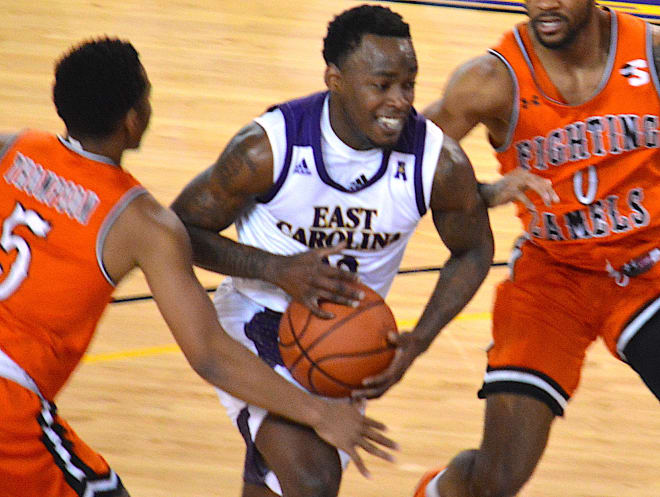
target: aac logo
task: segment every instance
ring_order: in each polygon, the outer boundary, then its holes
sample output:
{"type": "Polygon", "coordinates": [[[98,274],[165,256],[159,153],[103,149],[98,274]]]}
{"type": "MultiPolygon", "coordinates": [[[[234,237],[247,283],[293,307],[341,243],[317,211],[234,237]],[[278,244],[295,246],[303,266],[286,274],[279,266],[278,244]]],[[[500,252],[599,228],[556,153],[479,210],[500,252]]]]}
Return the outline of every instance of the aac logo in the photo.
{"type": "Polygon", "coordinates": [[[636,59],[628,62],[620,69],[620,73],[625,77],[628,78],[628,82],[631,86],[638,87],[647,84],[650,80],[649,74],[646,70],[648,66],[646,61],[642,59],[636,59]]]}

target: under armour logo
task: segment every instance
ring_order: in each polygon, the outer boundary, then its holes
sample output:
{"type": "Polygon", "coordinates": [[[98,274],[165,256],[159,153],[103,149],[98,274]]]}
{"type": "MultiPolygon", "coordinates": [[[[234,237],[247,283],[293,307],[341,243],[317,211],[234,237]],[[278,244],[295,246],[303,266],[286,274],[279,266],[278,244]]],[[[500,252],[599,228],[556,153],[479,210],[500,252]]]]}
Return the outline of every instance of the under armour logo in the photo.
{"type": "Polygon", "coordinates": [[[531,99],[529,100],[526,98],[521,98],[521,100],[522,108],[525,109],[529,108],[530,105],[536,105],[536,106],[540,105],[540,103],[538,95],[533,95],[531,99]]]}
{"type": "Polygon", "coordinates": [[[301,162],[296,165],[293,172],[296,174],[311,175],[311,173],[305,160],[304,158],[301,162]]]}
{"type": "Polygon", "coordinates": [[[645,70],[648,66],[646,61],[642,59],[636,59],[628,62],[619,70],[620,74],[627,78],[630,85],[635,87],[647,84],[650,80],[650,74],[645,70]]]}

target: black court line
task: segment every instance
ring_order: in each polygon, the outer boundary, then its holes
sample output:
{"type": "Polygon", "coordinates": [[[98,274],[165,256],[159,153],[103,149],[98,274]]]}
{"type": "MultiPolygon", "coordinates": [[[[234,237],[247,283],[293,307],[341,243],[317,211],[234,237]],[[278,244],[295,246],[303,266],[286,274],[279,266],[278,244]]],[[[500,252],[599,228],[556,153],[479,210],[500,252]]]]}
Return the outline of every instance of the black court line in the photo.
{"type": "MultiPolygon", "coordinates": [[[[110,304],[118,304],[135,302],[148,300],[152,300],[153,296],[149,294],[142,294],[144,295],[139,295],[115,298],[111,300],[110,304]]],[[[405,269],[399,270],[397,274],[401,275],[404,274],[411,274],[433,272],[439,271],[443,268],[440,266],[434,266],[430,267],[424,267],[405,269]]],[[[507,266],[507,262],[492,262],[491,267],[507,266]]],[[[204,289],[208,292],[214,292],[218,288],[214,286],[212,287],[207,287],[204,289]]]]}

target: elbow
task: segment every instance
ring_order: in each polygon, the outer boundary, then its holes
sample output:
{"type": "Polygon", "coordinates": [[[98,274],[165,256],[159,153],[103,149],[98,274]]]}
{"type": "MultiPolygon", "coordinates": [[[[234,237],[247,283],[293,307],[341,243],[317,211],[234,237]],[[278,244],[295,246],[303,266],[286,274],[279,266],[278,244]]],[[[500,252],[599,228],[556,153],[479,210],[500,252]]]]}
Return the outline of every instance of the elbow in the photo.
{"type": "Polygon", "coordinates": [[[227,390],[231,385],[230,379],[225,369],[219,365],[219,361],[209,360],[195,362],[189,361],[192,368],[200,377],[208,383],[223,390],[227,390]]]}
{"type": "Polygon", "coordinates": [[[191,367],[200,377],[208,382],[213,382],[212,379],[217,376],[217,368],[209,354],[202,353],[193,355],[186,354],[186,358],[191,367]]]}
{"type": "Polygon", "coordinates": [[[198,347],[194,350],[183,350],[185,356],[192,369],[203,379],[207,382],[220,388],[228,387],[230,380],[228,373],[228,363],[231,359],[226,357],[221,353],[218,354],[218,348],[210,345],[198,347]]]}
{"type": "Polygon", "coordinates": [[[469,250],[469,256],[473,270],[475,275],[480,275],[482,279],[487,275],[493,263],[494,255],[494,241],[491,230],[488,230],[487,236],[485,235],[480,238],[478,243],[472,246],[471,250],[469,250]]]}

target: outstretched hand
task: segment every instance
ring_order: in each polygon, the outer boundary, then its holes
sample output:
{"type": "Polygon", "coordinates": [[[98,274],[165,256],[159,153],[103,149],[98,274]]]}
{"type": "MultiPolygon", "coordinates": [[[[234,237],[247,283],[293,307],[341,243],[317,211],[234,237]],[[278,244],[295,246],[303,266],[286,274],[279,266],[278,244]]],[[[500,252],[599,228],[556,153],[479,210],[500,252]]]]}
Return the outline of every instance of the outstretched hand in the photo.
{"type": "Polygon", "coordinates": [[[365,379],[362,383],[364,388],[352,391],[352,397],[355,399],[367,398],[367,399],[380,397],[392,386],[401,380],[407,370],[416,358],[423,350],[419,343],[410,332],[403,332],[399,334],[393,332],[389,334],[388,339],[396,348],[395,355],[390,364],[382,373],[365,379]]]}
{"type": "Polygon", "coordinates": [[[327,258],[332,255],[339,254],[345,247],[345,242],[334,247],[329,248],[315,249],[289,256],[280,256],[279,261],[279,267],[276,273],[276,281],[272,281],[290,295],[293,299],[302,303],[314,314],[320,318],[329,319],[335,317],[332,313],[322,309],[319,304],[324,300],[347,306],[356,307],[364,296],[362,291],[354,285],[358,280],[356,274],[331,266],[327,262],[327,258]]]}
{"type": "Polygon", "coordinates": [[[328,443],[346,452],[351,458],[362,475],[368,478],[370,474],[357,450],[358,447],[375,456],[390,462],[394,461],[393,456],[378,445],[398,451],[398,445],[382,433],[387,429],[385,425],[362,414],[355,405],[350,403],[326,401],[328,412],[322,416],[319,425],[314,428],[317,434],[328,443]]]}
{"type": "Polygon", "coordinates": [[[492,207],[505,204],[512,201],[519,201],[524,204],[527,209],[531,210],[535,210],[534,204],[527,195],[526,191],[530,190],[538,194],[546,206],[559,202],[559,198],[552,186],[552,182],[548,178],[543,178],[520,167],[508,173],[501,178],[487,189],[487,201],[488,207],[492,207]]]}

